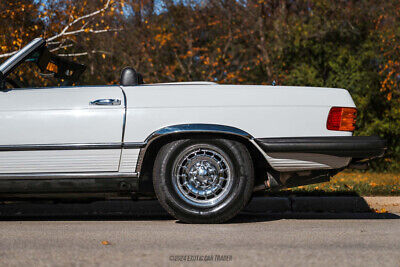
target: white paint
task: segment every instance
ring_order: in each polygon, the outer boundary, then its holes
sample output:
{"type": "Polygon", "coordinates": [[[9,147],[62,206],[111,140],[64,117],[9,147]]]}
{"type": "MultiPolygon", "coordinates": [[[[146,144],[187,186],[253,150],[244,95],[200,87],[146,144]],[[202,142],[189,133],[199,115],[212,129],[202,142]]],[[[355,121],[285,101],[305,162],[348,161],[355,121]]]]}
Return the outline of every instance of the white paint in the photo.
{"type": "Polygon", "coordinates": [[[277,137],[333,136],[351,136],[352,132],[332,131],[326,130],[326,121],[331,106],[356,107],[347,90],[341,89],[298,87],[235,85],[183,85],[146,85],[130,87],[123,87],[128,99],[128,107],[125,142],[142,142],[153,132],[163,127],[180,124],[195,123],[202,123],[226,125],[238,128],[247,132],[256,138],[277,137]]]}
{"type": "MultiPolygon", "coordinates": [[[[17,89],[6,92],[0,92],[0,145],[63,144],[108,143],[117,143],[122,141],[122,129],[124,113],[124,97],[120,86],[112,87],[49,88],[27,89],[17,89]],[[102,106],[90,105],[90,102],[99,99],[120,99],[123,103],[119,106],[102,106]]],[[[7,152],[0,157],[4,158],[0,167],[7,171],[16,172],[30,172],[67,170],[74,171],[78,170],[95,171],[118,171],[119,157],[114,157],[115,151],[105,150],[96,150],[90,153],[91,159],[87,158],[87,151],[62,151],[57,151],[58,164],[54,164],[51,155],[55,152],[47,151],[38,153],[42,157],[35,160],[29,160],[36,154],[29,151],[23,151],[7,152]],[[15,171],[5,165],[17,167],[15,171]],[[62,159],[66,165],[64,168],[62,159]],[[87,163],[87,167],[81,166],[87,163]],[[99,166],[95,165],[96,161],[99,166]]]]}
{"type": "Polygon", "coordinates": [[[147,84],[150,85],[216,85],[218,84],[214,82],[204,81],[193,81],[191,82],[175,82],[163,83],[147,84]]]}
{"type": "MultiPolygon", "coordinates": [[[[328,131],[325,125],[331,106],[356,107],[347,90],[341,89],[275,86],[237,85],[221,85],[205,82],[153,84],[123,88],[128,99],[126,129],[123,142],[142,142],[154,131],[172,125],[198,123],[226,125],[240,129],[247,132],[256,138],[277,137],[329,136],[351,136],[351,132],[328,131]]],[[[124,98],[121,88],[117,86],[107,86],[99,87],[87,87],[20,89],[0,93],[0,145],[115,143],[121,142],[124,117],[124,98]],[[95,106],[88,103],[98,99],[119,99],[123,103],[119,106],[95,106]]],[[[131,172],[135,170],[139,149],[120,150],[65,151],[21,151],[0,153],[0,172],[26,173],[33,172],[68,172],[85,171],[89,172],[110,171],[131,172]]],[[[290,161],[277,159],[274,165],[299,167],[307,165],[318,168],[326,166],[315,165],[315,161],[290,161]]]]}
{"type": "MultiPolygon", "coordinates": [[[[168,126],[182,124],[199,123],[225,125],[237,128],[247,132],[255,138],[280,137],[346,136],[351,136],[352,132],[334,131],[327,130],[326,123],[330,108],[334,106],[347,107],[356,107],[348,91],[343,89],[322,88],[276,86],[234,85],[201,84],[193,83],[182,83],[180,84],[154,84],[123,88],[127,96],[128,101],[125,142],[138,142],[143,141],[152,133],[157,130],[168,126]]],[[[265,155],[271,166],[280,171],[287,171],[317,169],[331,169],[337,165],[337,159],[333,158],[327,163],[319,163],[313,160],[274,158],[265,155]]],[[[348,158],[338,164],[342,167],[348,164],[348,158]]]]}

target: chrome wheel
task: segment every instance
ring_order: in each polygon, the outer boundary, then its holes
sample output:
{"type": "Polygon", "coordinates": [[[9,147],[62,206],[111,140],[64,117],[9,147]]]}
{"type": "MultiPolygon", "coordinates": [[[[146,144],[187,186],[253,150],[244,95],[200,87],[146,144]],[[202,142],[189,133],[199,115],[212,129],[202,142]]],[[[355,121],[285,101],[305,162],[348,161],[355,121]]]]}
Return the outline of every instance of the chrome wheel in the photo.
{"type": "Polygon", "coordinates": [[[192,147],[189,151],[183,151],[178,157],[174,165],[172,177],[172,182],[176,191],[184,201],[193,205],[205,207],[217,205],[219,203],[227,196],[232,185],[231,170],[231,165],[227,158],[222,151],[217,151],[213,148],[205,146],[200,146],[195,148],[192,147]]]}

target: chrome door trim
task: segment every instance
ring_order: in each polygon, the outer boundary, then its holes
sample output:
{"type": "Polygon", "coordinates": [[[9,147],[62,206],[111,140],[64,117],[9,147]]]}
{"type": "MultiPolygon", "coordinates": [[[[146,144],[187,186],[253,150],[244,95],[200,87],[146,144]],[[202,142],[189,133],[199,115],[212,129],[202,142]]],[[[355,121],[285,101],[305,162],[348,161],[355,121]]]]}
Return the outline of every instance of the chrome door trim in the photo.
{"type": "Polygon", "coordinates": [[[124,107],[123,124],[122,135],[121,142],[123,143],[124,141],[126,128],[127,116],[128,111],[127,108],[127,99],[125,91],[124,91],[121,86],[120,88],[124,98],[124,105],[123,109],[124,107]]]}

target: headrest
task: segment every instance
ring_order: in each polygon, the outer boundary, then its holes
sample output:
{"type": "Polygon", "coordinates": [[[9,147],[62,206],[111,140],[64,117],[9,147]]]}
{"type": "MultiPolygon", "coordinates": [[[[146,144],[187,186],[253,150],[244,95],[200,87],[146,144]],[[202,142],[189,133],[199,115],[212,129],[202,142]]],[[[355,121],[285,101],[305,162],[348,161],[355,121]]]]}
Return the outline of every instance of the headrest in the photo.
{"type": "Polygon", "coordinates": [[[130,67],[127,67],[123,69],[121,73],[120,84],[124,86],[135,86],[139,84],[138,81],[138,74],[135,69],[134,69],[130,67]]]}

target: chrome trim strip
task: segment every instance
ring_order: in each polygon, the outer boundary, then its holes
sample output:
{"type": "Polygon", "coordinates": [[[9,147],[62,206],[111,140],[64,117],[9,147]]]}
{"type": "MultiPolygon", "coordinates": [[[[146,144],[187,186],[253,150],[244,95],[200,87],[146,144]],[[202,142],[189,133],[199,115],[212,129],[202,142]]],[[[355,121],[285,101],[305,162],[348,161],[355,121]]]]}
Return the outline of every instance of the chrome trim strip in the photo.
{"type": "Polygon", "coordinates": [[[181,133],[217,133],[230,134],[248,138],[252,138],[252,136],[246,132],[237,128],[229,126],[222,125],[208,124],[184,124],[178,125],[170,126],[160,129],[152,133],[146,140],[147,144],[151,142],[158,137],[163,136],[168,134],[181,133]]]}
{"type": "Polygon", "coordinates": [[[121,90],[124,98],[124,113],[123,120],[122,137],[121,141],[122,143],[124,142],[125,134],[126,125],[127,117],[127,99],[126,94],[123,89],[124,88],[120,87],[121,90]]]}
{"type": "MultiPolygon", "coordinates": [[[[122,87],[119,87],[123,95],[124,106],[122,107],[124,108],[123,121],[122,130],[121,143],[124,143],[125,133],[127,117],[127,99],[126,94],[123,89],[122,87]]],[[[121,149],[119,164],[118,165],[118,170],[120,170],[123,162],[123,156],[124,154],[121,149]]]]}
{"type": "Polygon", "coordinates": [[[102,173],[33,173],[11,174],[0,174],[0,179],[53,179],[53,178],[57,179],[80,178],[138,178],[138,173],[125,173],[111,172],[107,173],[106,171],[102,173]]]}
{"type": "Polygon", "coordinates": [[[110,143],[76,144],[37,144],[33,145],[29,144],[25,145],[4,145],[0,146],[0,151],[29,151],[52,150],[87,150],[110,149],[137,149],[142,148],[147,144],[142,142],[132,142],[128,143],[110,143]]]}
{"type": "Polygon", "coordinates": [[[144,142],[145,146],[141,149],[137,163],[136,170],[139,174],[141,171],[142,165],[146,151],[150,144],[157,139],[162,136],[175,134],[190,133],[211,133],[226,134],[238,136],[248,139],[254,138],[248,133],[244,131],[234,127],[224,125],[208,124],[182,124],[180,125],[175,125],[166,127],[158,130],[152,133],[144,142]]]}
{"type": "Polygon", "coordinates": [[[251,138],[253,139],[250,139],[250,141],[259,151],[264,157],[269,164],[269,158],[270,158],[266,153],[259,145],[255,140],[256,139],[251,138]]]}
{"type": "Polygon", "coordinates": [[[46,144],[24,145],[4,145],[0,146],[0,151],[25,151],[46,150],[84,150],[107,149],[121,149],[122,147],[121,143],[104,143],[102,144],[46,144]]]}

